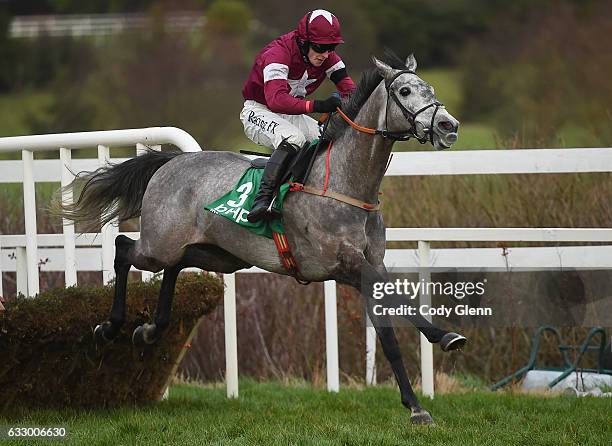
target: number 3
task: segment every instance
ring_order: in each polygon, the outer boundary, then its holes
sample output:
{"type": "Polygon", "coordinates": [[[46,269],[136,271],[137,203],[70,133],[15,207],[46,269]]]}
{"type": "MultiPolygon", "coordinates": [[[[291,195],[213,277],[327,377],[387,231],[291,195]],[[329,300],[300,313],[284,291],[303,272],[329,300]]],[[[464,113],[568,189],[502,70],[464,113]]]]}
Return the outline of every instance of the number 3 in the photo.
{"type": "Polygon", "coordinates": [[[252,182],[248,182],[243,184],[237,189],[237,192],[244,192],[239,196],[239,200],[237,203],[235,200],[231,200],[227,202],[228,205],[232,207],[240,207],[243,205],[252,189],[253,185],[252,182]]]}

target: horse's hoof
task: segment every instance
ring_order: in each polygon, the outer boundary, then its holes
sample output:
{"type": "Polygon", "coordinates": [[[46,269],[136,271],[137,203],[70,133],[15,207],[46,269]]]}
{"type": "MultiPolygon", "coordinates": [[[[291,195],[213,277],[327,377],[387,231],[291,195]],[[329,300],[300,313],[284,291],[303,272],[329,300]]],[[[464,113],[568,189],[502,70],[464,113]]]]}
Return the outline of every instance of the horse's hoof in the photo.
{"type": "Polygon", "coordinates": [[[443,351],[459,350],[463,348],[467,341],[465,337],[459,334],[452,332],[448,332],[450,333],[445,334],[440,341],[440,346],[443,351]]]}
{"type": "Polygon", "coordinates": [[[411,423],[417,425],[430,425],[434,424],[434,422],[431,416],[426,410],[422,409],[416,413],[414,410],[410,418],[411,423]]]}
{"type": "Polygon", "coordinates": [[[105,344],[111,342],[115,336],[109,336],[108,333],[111,327],[111,323],[107,321],[101,324],[99,324],[94,328],[93,333],[94,341],[98,344],[105,344]]]}
{"type": "Polygon", "coordinates": [[[150,345],[155,343],[157,339],[155,336],[151,336],[151,332],[155,332],[155,326],[150,324],[145,324],[137,327],[134,331],[132,337],[132,341],[135,346],[139,346],[150,345]]]}

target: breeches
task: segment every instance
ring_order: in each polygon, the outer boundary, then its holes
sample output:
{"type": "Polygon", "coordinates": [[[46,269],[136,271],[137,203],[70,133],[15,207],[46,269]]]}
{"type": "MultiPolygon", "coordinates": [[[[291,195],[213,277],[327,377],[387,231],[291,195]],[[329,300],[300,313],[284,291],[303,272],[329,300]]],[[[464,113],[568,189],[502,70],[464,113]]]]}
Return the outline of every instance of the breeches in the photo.
{"type": "Polygon", "coordinates": [[[240,119],[244,126],[245,135],[251,140],[257,144],[276,149],[282,140],[286,139],[290,143],[302,147],[306,141],[311,141],[319,137],[319,130],[317,121],[306,115],[291,115],[275,113],[271,111],[264,105],[252,100],[246,100],[240,115],[240,119]]]}

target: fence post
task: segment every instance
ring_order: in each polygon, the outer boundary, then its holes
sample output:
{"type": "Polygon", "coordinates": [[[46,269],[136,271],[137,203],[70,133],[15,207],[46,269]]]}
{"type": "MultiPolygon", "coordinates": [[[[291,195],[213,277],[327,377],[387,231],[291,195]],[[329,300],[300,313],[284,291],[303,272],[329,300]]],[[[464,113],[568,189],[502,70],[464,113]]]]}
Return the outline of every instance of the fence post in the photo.
{"type": "Polygon", "coordinates": [[[37,248],[37,227],[36,214],[35,191],[35,185],[33,175],[33,152],[29,150],[22,150],[23,172],[24,212],[26,243],[27,269],[27,296],[32,297],[39,293],[38,255],[37,248]]]}
{"type": "Polygon", "coordinates": [[[237,347],[236,304],[235,274],[224,274],[223,278],[225,286],[224,295],[224,312],[225,334],[226,374],[227,398],[238,398],[238,370],[237,347]]]}
{"type": "Polygon", "coordinates": [[[27,267],[27,261],[26,248],[21,246],[16,248],[15,252],[16,258],[16,290],[17,294],[23,294],[24,296],[28,296],[27,267]]]}
{"type": "MultiPolygon", "coordinates": [[[[74,222],[63,218],[64,247],[65,263],[65,287],[76,286],[77,282],[76,252],[75,243],[75,231],[74,222]]],[[[62,188],[66,188],[62,194],[62,204],[73,204],[73,189],[68,187],[74,178],[71,169],[71,150],[61,147],[60,150],[61,176],[61,184],[62,188]]]]}
{"type": "Polygon", "coordinates": [[[366,339],[366,385],[370,386],[375,385],[377,380],[376,367],[376,363],[375,359],[376,355],[376,331],[368,315],[366,313],[366,329],[365,333],[366,339]]]}
{"type": "MultiPolygon", "coordinates": [[[[433,399],[434,395],[433,351],[433,346],[421,332],[420,337],[421,367],[422,387],[423,395],[433,399]]],[[[419,274],[419,282],[426,284],[431,281],[431,271],[430,273],[431,262],[430,243],[425,241],[418,241],[419,274]]],[[[427,287],[421,286],[419,294],[419,306],[424,305],[431,306],[431,297],[427,291],[427,287]]],[[[431,322],[431,316],[424,317],[431,322]]]]}
{"type": "MultiPolygon", "coordinates": [[[[118,226],[115,220],[113,220],[104,225],[101,230],[102,238],[102,269],[103,285],[114,279],[115,275],[114,270],[114,257],[115,251],[114,240],[118,232],[118,226]]],[[[98,157],[99,165],[102,167],[107,165],[110,159],[110,150],[108,146],[98,145],[98,157]]]]}
{"type": "Polygon", "coordinates": [[[326,341],[327,385],[328,392],[339,392],[339,371],[338,348],[337,313],[336,282],[332,280],[324,281],[325,307],[326,341]]]}
{"type": "Polygon", "coordinates": [[[141,281],[143,282],[147,282],[151,280],[154,277],[155,273],[148,271],[143,271],[145,270],[141,271],[141,281]]]}

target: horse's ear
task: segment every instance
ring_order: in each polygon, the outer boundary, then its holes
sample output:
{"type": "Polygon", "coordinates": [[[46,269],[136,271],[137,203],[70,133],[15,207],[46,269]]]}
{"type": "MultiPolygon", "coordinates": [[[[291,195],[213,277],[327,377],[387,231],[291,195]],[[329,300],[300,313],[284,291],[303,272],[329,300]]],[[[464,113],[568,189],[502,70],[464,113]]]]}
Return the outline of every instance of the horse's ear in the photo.
{"type": "Polygon", "coordinates": [[[415,71],[416,71],[417,66],[417,62],[415,57],[414,54],[410,54],[407,58],[405,64],[408,69],[409,70],[414,72],[415,71]]]}
{"type": "Polygon", "coordinates": [[[385,63],[379,60],[375,57],[372,57],[372,61],[373,61],[378,71],[383,78],[387,78],[390,77],[393,71],[393,68],[385,63]]]}

